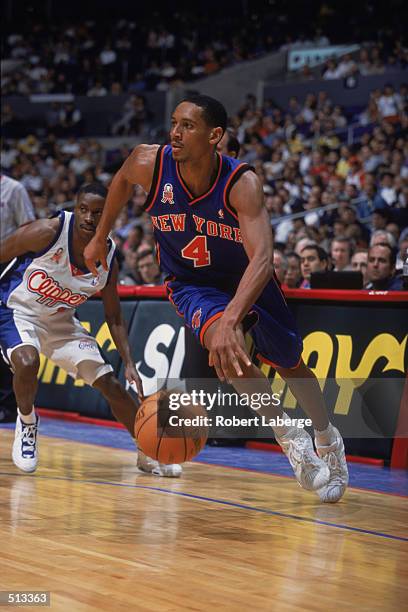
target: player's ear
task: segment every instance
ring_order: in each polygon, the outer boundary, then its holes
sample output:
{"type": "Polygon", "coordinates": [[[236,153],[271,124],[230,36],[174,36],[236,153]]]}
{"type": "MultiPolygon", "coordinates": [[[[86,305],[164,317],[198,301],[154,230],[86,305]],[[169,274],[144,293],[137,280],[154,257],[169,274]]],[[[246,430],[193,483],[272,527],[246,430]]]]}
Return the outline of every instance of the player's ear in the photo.
{"type": "Polygon", "coordinates": [[[223,134],[223,130],[221,127],[212,128],[212,129],[210,133],[210,138],[209,142],[213,145],[217,145],[220,141],[222,138],[223,134]]]}

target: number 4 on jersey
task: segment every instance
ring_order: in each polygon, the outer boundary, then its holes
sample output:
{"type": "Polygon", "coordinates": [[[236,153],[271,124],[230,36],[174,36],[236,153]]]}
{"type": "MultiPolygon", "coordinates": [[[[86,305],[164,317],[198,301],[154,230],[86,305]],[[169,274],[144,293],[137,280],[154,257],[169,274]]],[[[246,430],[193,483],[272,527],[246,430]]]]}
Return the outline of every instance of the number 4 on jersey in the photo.
{"type": "Polygon", "coordinates": [[[211,256],[210,252],[207,247],[207,237],[202,235],[194,237],[181,251],[181,254],[184,258],[192,260],[194,263],[194,267],[202,267],[207,266],[211,264],[211,256]]]}

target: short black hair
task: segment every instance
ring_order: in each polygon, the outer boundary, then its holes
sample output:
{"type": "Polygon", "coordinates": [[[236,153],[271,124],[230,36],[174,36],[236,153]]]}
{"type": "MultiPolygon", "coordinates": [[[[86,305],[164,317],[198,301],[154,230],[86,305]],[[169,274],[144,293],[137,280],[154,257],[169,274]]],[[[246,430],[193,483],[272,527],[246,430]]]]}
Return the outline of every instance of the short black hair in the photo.
{"type": "Polygon", "coordinates": [[[83,184],[78,191],[77,196],[77,200],[83,193],[89,193],[100,196],[104,199],[106,199],[108,192],[107,188],[101,183],[97,181],[83,184]]]}
{"type": "Polygon", "coordinates": [[[137,258],[137,263],[138,263],[143,259],[149,256],[152,256],[157,263],[156,257],[155,250],[151,248],[147,248],[138,253],[137,258]]]}
{"type": "Polygon", "coordinates": [[[387,221],[388,221],[391,219],[391,215],[389,210],[384,208],[375,208],[372,212],[372,214],[376,214],[378,215],[387,221]]]}
{"type": "Polygon", "coordinates": [[[222,127],[223,133],[226,131],[228,118],[226,110],[222,103],[215,99],[209,96],[201,94],[191,94],[193,95],[188,95],[182,99],[180,103],[187,102],[194,104],[202,109],[203,118],[209,127],[222,127]]]}
{"type": "Polygon", "coordinates": [[[301,254],[305,251],[308,250],[314,250],[316,253],[319,260],[328,262],[329,260],[327,252],[321,247],[317,245],[311,244],[307,245],[302,249],[301,254]]]}
{"type": "Polygon", "coordinates": [[[231,128],[227,128],[228,139],[227,148],[228,153],[232,153],[237,159],[239,154],[240,148],[240,144],[238,140],[234,134],[231,128]]]}

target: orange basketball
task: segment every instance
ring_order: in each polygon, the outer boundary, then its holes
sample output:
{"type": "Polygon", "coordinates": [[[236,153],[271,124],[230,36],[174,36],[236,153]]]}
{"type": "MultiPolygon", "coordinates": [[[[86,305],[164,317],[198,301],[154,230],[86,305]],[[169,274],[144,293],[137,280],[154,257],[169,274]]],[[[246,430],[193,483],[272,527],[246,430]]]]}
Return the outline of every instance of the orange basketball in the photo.
{"type": "Polygon", "coordinates": [[[207,412],[201,405],[194,405],[182,406],[176,410],[170,410],[169,405],[169,392],[161,391],[146,399],[141,405],[137,413],[135,421],[135,435],[138,446],[147,456],[165,464],[182,463],[190,460],[198,454],[205,445],[208,435],[208,428],[206,424],[207,412]]]}

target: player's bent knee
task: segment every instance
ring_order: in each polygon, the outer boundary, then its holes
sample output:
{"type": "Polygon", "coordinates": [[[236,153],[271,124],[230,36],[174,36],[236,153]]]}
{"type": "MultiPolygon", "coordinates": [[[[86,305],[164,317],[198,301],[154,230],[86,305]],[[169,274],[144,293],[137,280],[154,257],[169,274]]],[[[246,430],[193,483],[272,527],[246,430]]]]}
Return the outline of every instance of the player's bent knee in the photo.
{"type": "Polygon", "coordinates": [[[39,353],[38,353],[37,349],[31,346],[23,346],[15,349],[11,355],[11,361],[15,375],[23,375],[28,378],[37,375],[39,369],[40,363],[39,353]]]}

